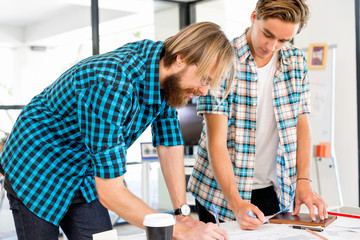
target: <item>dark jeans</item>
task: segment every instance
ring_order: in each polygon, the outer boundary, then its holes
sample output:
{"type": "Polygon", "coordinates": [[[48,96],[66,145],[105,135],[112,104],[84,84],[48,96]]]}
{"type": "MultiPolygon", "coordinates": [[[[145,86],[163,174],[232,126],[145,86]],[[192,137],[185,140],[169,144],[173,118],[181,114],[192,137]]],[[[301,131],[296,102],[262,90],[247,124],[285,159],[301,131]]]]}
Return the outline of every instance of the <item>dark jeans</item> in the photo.
{"type": "MultiPolygon", "coordinates": [[[[264,214],[266,216],[271,215],[278,212],[280,210],[278,200],[275,192],[273,186],[271,186],[266,188],[253,190],[252,192],[251,203],[258,207],[264,214]]],[[[195,201],[195,209],[199,217],[199,220],[205,222],[205,223],[209,222],[216,223],[215,218],[209,211],[196,200],[195,201]]],[[[220,222],[222,222],[221,219],[220,222]]]]}
{"type": "MultiPolygon", "coordinates": [[[[97,200],[87,203],[76,198],[76,202],[71,205],[63,219],[61,220],[60,225],[68,240],[92,239],[92,234],[113,229],[107,209],[103,207],[101,203],[97,200]]],[[[7,194],[15,223],[17,236],[19,240],[59,240],[59,227],[52,224],[37,216],[28,209],[19,199],[8,193],[7,194]]]]}
{"type": "Polygon", "coordinates": [[[264,214],[266,216],[267,216],[271,215],[280,211],[279,203],[273,186],[271,186],[266,188],[253,190],[252,192],[251,203],[258,207],[264,214]]]}
{"type": "MultiPolygon", "coordinates": [[[[195,199],[195,209],[198,215],[200,221],[207,223],[209,222],[216,223],[215,217],[203,206],[195,199]]],[[[222,223],[223,221],[219,219],[219,222],[222,223]]]]}

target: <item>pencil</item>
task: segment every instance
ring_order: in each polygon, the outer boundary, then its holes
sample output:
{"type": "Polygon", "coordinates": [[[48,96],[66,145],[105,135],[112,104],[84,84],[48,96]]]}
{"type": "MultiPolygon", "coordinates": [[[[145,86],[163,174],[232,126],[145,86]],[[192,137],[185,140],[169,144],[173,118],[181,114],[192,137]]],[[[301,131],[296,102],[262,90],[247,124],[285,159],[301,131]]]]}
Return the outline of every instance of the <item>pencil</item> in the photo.
{"type": "Polygon", "coordinates": [[[306,229],[306,231],[320,238],[320,239],[327,240],[328,240],[326,237],[322,236],[314,231],[309,229],[306,229]]]}

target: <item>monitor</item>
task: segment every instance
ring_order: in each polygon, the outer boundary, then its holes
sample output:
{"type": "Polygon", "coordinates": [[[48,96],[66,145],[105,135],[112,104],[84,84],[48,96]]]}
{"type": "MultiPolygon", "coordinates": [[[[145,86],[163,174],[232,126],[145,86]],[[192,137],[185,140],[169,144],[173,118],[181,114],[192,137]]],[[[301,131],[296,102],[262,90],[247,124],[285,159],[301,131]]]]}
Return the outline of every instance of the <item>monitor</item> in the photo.
{"type": "Polygon", "coordinates": [[[177,109],[178,113],[180,128],[184,142],[184,147],[189,146],[191,147],[197,145],[200,139],[200,137],[203,126],[202,121],[203,123],[203,118],[202,116],[198,116],[196,112],[196,104],[190,103],[181,108],[177,109]]]}

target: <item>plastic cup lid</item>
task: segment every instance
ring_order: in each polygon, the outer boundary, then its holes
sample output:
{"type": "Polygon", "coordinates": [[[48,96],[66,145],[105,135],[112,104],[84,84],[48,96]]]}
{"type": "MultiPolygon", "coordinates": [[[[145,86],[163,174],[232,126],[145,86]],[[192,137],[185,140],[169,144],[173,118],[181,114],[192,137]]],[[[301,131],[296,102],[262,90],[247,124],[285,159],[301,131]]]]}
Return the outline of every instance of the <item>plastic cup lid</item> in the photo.
{"type": "Polygon", "coordinates": [[[175,220],[173,215],[165,213],[157,213],[153,214],[149,214],[145,216],[143,223],[144,226],[151,227],[163,227],[170,226],[175,224],[175,220]]]}

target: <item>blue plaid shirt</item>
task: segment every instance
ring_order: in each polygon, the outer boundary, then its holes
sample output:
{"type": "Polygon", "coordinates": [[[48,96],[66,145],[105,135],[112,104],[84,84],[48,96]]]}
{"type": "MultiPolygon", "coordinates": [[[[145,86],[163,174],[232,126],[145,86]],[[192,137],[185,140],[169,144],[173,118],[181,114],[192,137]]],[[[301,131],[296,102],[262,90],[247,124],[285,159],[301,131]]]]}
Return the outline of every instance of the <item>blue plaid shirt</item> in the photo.
{"type": "Polygon", "coordinates": [[[160,91],[159,74],[159,62],[164,43],[146,40],[127,44],[114,51],[85,59],[66,71],[63,75],[36,97],[24,108],[15,125],[0,158],[6,176],[18,198],[36,215],[52,223],[58,225],[71,203],[78,188],[88,203],[97,198],[94,176],[102,178],[113,178],[121,176],[126,172],[126,151],[148,126],[152,123],[153,145],[171,146],[183,144],[178,122],[176,110],[167,105],[160,91]]]}

